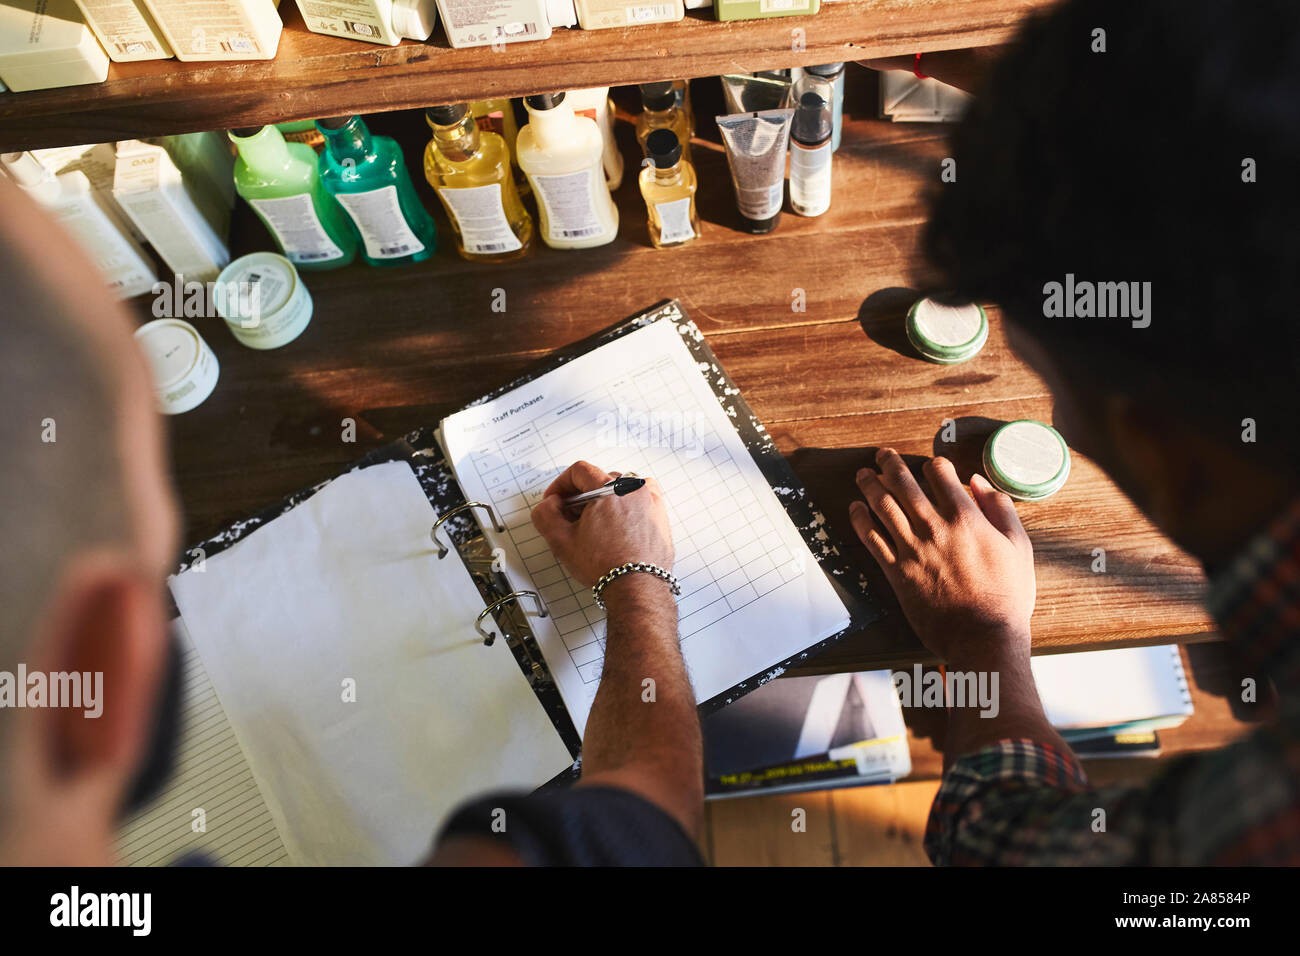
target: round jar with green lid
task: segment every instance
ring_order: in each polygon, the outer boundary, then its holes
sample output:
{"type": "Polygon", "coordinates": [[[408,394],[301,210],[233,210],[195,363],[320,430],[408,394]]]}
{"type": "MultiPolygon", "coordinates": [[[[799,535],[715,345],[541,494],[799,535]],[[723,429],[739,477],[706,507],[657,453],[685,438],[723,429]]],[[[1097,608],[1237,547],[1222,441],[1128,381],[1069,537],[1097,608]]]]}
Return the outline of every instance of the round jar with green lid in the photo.
{"type": "Polygon", "coordinates": [[[984,470],[991,484],[1016,500],[1027,501],[1041,500],[1053,494],[1063,486],[1070,472],[1070,455],[1068,447],[1059,433],[1049,425],[1033,420],[1019,420],[1005,424],[996,430],[985,445],[983,456],[984,470]]]}
{"type": "Polygon", "coordinates": [[[970,360],[981,350],[988,338],[989,327],[985,311],[977,303],[955,306],[944,305],[930,298],[922,298],[912,305],[906,319],[907,335],[914,348],[927,360],[941,364],[956,364],[970,360]]]}

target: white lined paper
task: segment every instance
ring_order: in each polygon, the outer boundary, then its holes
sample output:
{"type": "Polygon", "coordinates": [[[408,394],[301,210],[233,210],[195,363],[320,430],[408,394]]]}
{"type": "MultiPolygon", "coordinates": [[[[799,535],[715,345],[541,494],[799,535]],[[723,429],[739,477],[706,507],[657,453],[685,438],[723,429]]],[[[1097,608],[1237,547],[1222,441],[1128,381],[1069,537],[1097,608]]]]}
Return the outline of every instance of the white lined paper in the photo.
{"type": "Polygon", "coordinates": [[[235,866],[287,865],[287,853],[247,761],[181,618],[172,621],[182,657],[182,696],[180,739],[173,780],[155,802],[133,817],[120,831],[116,849],[118,859],[128,865],[163,866],[190,852],[202,852],[212,862],[235,866]],[[205,832],[195,831],[195,809],[203,810],[205,832]]]}

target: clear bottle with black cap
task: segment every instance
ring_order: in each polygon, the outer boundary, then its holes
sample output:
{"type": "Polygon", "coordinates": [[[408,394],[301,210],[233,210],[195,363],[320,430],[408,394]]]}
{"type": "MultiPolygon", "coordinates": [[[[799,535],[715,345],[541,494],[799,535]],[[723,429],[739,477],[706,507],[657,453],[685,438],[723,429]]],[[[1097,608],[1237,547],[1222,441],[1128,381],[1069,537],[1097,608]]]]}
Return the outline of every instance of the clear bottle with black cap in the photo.
{"type": "Polygon", "coordinates": [[[681,145],[676,134],[667,128],[651,131],[647,139],[648,160],[639,174],[639,186],[647,207],[650,240],[657,249],[684,245],[698,239],[701,233],[695,202],[697,178],[692,164],[683,157],[681,145]]]}
{"type": "Polygon", "coordinates": [[[604,146],[601,131],[594,120],[584,115],[576,115],[562,92],[527,96],[524,102],[530,121],[520,130],[517,142],[518,163],[527,176],[538,202],[540,233],[543,241],[554,248],[569,249],[588,248],[607,244],[617,236],[618,212],[606,187],[602,161],[604,146]]]}
{"type": "Polygon", "coordinates": [[[689,116],[679,100],[678,91],[673,81],[642,83],[639,88],[641,94],[643,109],[636,120],[636,135],[644,157],[649,155],[647,139],[655,129],[670,129],[680,142],[683,159],[690,162],[690,141],[693,133],[689,116]]]}
{"type": "Polygon", "coordinates": [[[470,261],[504,261],[525,256],[532,245],[533,221],[522,203],[514,185],[509,149],[503,137],[488,130],[480,130],[467,103],[431,107],[425,110],[426,120],[433,132],[424,154],[425,176],[442,202],[456,233],[458,252],[470,261]]]}
{"type": "Polygon", "coordinates": [[[813,74],[829,81],[832,86],[832,152],[836,152],[840,148],[842,136],[843,107],[845,91],[845,62],[814,65],[803,68],[804,74],[813,74]]]}
{"type": "Polygon", "coordinates": [[[790,167],[790,187],[791,207],[799,215],[811,217],[820,215],[828,210],[831,202],[833,134],[832,110],[833,88],[829,81],[814,74],[805,74],[795,85],[795,110],[791,130],[790,167]]]}
{"type": "Polygon", "coordinates": [[[436,247],[436,225],[416,193],[397,142],[390,137],[372,135],[361,117],[355,115],[317,120],[317,126],[326,139],[319,159],[320,177],[327,191],[335,197],[350,217],[361,237],[363,257],[369,265],[394,266],[423,261],[432,255],[436,247]]]}

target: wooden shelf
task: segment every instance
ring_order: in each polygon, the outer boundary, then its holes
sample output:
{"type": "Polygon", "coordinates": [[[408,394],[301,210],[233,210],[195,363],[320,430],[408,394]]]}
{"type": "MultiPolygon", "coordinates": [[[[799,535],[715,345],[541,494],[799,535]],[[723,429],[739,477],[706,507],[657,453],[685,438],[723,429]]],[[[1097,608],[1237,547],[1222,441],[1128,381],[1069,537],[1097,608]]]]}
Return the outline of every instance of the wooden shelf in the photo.
{"type": "Polygon", "coordinates": [[[624,84],[1004,43],[1022,17],[1049,0],[850,0],[826,5],[816,16],[727,23],[711,20],[711,11],[694,11],[679,23],[600,31],[559,30],[547,41],[511,44],[498,54],[487,48],[451,49],[439,29],[430,42],[384,47],[307,32],[294,3],[280,6],[286,25],[275,60],[222,63],[184,63],[172,60],[113,65],[104,84],[0,95],[0,151],[86,143],[304,119],[356,112],[380,112],[498,96],[518,96],[541,91],[624,84]]]}

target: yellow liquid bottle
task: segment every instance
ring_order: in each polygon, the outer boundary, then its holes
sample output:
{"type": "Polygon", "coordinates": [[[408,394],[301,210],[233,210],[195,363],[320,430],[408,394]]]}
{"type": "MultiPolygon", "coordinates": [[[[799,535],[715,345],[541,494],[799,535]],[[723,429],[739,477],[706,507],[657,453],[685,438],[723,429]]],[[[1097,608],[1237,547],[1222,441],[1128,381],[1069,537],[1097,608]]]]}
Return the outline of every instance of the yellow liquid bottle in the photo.
{"type": "Polygon", "coordinates": [[[669,248],[687,244],[699,238],[701,231],[695,203],[697,180],[693,165],[682,157],[681,146],[675,133],[670,130],[662,129],[651,132],[647,139],[649,160],[639,174],[640,189],[647,206],[649,233],[652,244],[657,248],[669,248]]]}
{"type": "Polygon", "coordinates": [[[687,111],[678,102],[678,92],[672,81],[641,84],[639,88],[642,96],[643,108],[636,121],[636,134],[643,156],[648,157],[647,139],[655,129],[669,129],[676,135],[682,151],[682,158],[686,163],[690,162],[691,119],[687,111]]]}
{"type": "Polygon", "coordinates": [[[458,251],[466,260],[499,262],[519,258],[529,253],[534,233],[532,218],[523,205],[514,184],[509,152],[504,138],[492,132],[480,130],[466,103],[429,108],[424,112],[434,135],[425,150],[424,165],[426,177],[442,202],[455,231],[458,251]]]}
{"type": "Polygon", "coordinates": [[[521,197],[526,197],[530,191],[527,179],[517,167],[516,146],[518,127],[512,102],[509,98],[497,98],[488,100],[474,101],[469,104],[469,109],[481,131],[493,132],[505,138],[511,161],[516,166],[512,171],[517,191],[521,197]]]}

